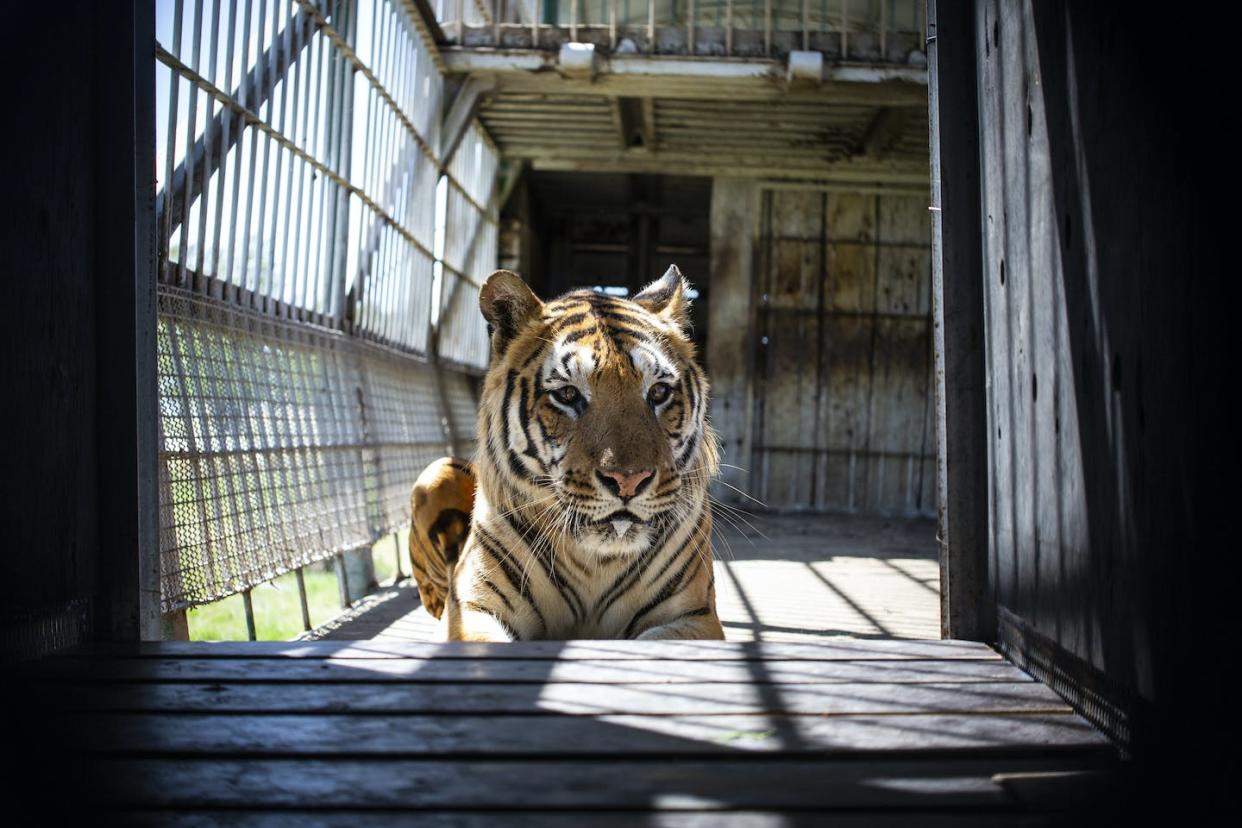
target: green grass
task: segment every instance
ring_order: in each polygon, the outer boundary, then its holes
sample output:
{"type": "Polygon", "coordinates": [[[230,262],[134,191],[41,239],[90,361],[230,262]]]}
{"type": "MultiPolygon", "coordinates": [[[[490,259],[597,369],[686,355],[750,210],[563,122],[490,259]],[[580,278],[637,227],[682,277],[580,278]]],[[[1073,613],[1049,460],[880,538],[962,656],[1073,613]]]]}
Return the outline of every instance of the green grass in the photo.
{"type": "MultiPolygon", "coordinates": [[[[289,573],[252,589],[251,593],[255,619],[257,640],[289,640],[303,633],[295,573],[289,573]]],[[[187,614],[190,638],[194,640],[221,641],[247,641],[243,599],[240,594],[190,610],[187,614]]],[[[320,626],[341,613],[336,577],[331,560],[325,563],[308,566],[304,572],[311,626],[320,626]]],[[[392,535],[388,534],[372,546],[372,556],[377,582],[382,585],[392,581],[396,566],[392,535]]],[[[408,577],[408,528],[400,533],[402,572],[408,577]]]]}

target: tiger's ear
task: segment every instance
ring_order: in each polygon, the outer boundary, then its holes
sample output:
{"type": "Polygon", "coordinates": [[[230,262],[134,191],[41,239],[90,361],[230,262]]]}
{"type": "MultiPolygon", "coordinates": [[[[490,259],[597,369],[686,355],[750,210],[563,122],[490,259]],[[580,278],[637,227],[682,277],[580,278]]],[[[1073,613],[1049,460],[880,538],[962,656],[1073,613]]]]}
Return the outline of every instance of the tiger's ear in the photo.
{"type": "Polygon", "coordinates": [[[487,322],[495,354],[501,354],[529,320],[538,316],[543,307],[542,303],[518,275],[508,270],[497,270],[490,275],[480,292],[480,309],[487,322]]]}
{"type": "Polygon", "coordinates": [[[689,326],[689,301],[686,297],[687,283],[678,267],[673,263],[662,277],[645,287],[641,292],[634,296],[632,300],[652,313],[685,329],[689,326]]]}

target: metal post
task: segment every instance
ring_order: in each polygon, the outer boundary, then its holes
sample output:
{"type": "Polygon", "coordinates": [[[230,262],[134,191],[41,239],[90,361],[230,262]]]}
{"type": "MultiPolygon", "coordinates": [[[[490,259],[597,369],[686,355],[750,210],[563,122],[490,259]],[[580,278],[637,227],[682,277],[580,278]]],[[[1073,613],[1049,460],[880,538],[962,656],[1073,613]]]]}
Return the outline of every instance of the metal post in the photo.
{"type": "Polygon", "coordinates": [[[695,5],[694,0],[688,0],[687,19],[687,42],[688,54],[694,55],[695,51],[695,5]]]}
{"type": "Polygon", "coordinates": [[[888,0],[882,0],[880,14],[880,30],[879,34],[880,50],[880,61],[887,61],[887,41],[888,19],[888,0]]]}
{"type": "Polygon", "coordinates": [[[840,53],[839,60],[843,61],[847,59],[848,41],[847,31],[848,25],[848,11],[849,5],[848,0],[842,0],[840,40],[840,53]]]}
{"type": "Polygon", "coordinates": [[[338,553],[334,558],[335,568],[337,578],[340,603],[341,609],[348,609],[351,605],[348,582],[348,576],[344,560],[343,553],[338,553]]]}
{"type": "Polygon", "coordinates": [[[804,51],[809,50],[809,4],[810,0],[802,0],[802,48],[804,51]]]}
{"type": "Polygon", "coordinates": [[[609,20],[610,50],[615,51],[617,43],[617,29],[616,0],[609,0],[608,4],[609,20]]]}
{"type": "Polygon", "coordinates": [[[648,52],[654,53],[655,49],[655,0],[648,0],[648,52]]]}
{"type": "Polygon", "coordinates": [[[299,567],[295,572],[296,579],[298,590],[302,620],[304,631],[310,631],[312,628],[309,613],[307,593],[304,578],[304,567],[299,567]]]}
{"type": "Polygon", "coordinates": [[[398,583],[405,578],[402,568],[402,553],[400,541],[399,532],[393,531],[392,536],[394,543],[396,573],[394,577],[394,584],[398,583]]]}
{"type": "Polygon", "coordinates": [[[726,0],[725,46],[725,50],[726,56],[731,56],[733,47],[733,0],[726,0]]]}
{"type": "Polygon", "coordinates": [[[500,29],[501,17],[503,10],[501,4],[502,0],[493,0],[493,46],[500,47],[500,29]]]}
{"type": "Polygon", "coordinates": [[[577,18],[578,0],[570,0],[570,36],[572,42],[577,42],[577,31],[578,27],[577,18]]]}
{"type": "Polygon", "coordinates": [[[764,7],[765,20],[764,27],[764,33],[765,55],[771,55],[771,38],[772,30],[771,7],[772,0],[765,0],[764,7]]]}
{"type": "Polygon", "coordinates": [[[242,592],[244,611],[248,640],[253,641],[257,640],[251,590],[247,589],[242,592]]]}

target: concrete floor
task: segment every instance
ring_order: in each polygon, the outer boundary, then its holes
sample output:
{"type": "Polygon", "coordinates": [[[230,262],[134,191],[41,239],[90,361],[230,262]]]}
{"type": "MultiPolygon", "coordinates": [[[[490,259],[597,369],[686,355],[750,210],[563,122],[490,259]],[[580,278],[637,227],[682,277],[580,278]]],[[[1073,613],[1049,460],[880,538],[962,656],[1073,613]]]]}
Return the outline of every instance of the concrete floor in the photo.
{"type": "MultiPolygon", "coordinates": [[[[884,519],[834,516],[762,515],[747,518],[751,526],[733,527],[719,520],[714,546],[717,572],[717,609],[729,640],[801,641],[835,637],[939,639],[939,585],[934,522],[926,520],[884,519]]],[[[418,603],[417,590],[408,580],[369,595],[346,614],[305,636],[318,639],[423,641],[431,639],[436,622],[418,603]]]]}

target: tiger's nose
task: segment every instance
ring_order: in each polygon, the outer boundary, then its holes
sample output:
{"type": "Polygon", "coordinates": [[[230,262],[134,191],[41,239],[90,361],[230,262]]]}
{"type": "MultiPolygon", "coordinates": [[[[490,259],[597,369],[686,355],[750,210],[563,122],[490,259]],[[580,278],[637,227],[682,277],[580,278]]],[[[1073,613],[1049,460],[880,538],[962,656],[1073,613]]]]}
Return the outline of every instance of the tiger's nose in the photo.
{"type": "Polygon", "coordinates": [[[654,469],[646,469],[634,472],[617,470],[598,470],[597,474],[601,481],[607,489],[623,499],[628,499],[637,495],[642,487],[653,477],[654,469]]]}

